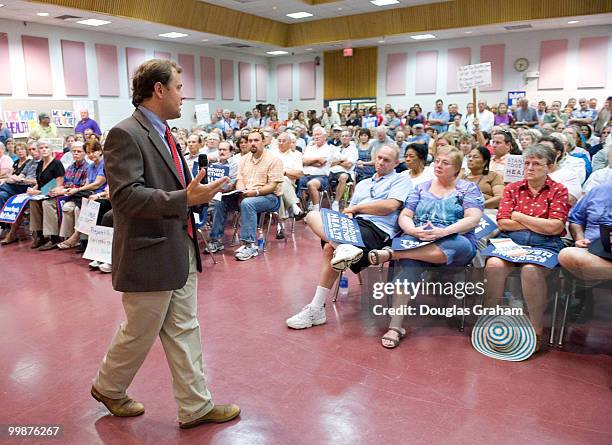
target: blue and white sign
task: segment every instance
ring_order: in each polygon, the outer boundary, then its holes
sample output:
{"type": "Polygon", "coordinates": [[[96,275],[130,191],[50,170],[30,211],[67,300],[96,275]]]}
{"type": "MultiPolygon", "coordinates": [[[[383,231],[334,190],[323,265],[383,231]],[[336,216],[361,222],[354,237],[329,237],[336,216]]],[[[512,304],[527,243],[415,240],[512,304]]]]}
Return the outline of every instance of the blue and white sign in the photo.
{"type": "Polygon", "coordinates": [[[397,237],[392,240],[392,249],[396,251],[405,250],[410,250],[427,245],[434,241],[422,241],[412,236],[404,234],[403,236],[397,237]]]}
{"type": "Polygon", "coordinates": [[[526,97],[526,91],[509,91],[508,93],[507,106],[511,106],[517,103],[520,98],[526,97]]]}
{"type": "Polygon", "coordinates": [[[210,183],[225,176],[229,176],[229,172],[230,168],[229,165],[216,164],[212,164],[207,167],[207,174],[208,182],[210,183]]]}
{"type": "Polygon", "coordinates": [[[492,219],[486,214],[483,215],[478,225],[474,228],[474,233],[477,239],[481,239],[494,232],[497,228],[496,222],[492,219]]]}
{"type": "Polygon", "coordinates": [[[6,202],[0,213],[0,222],[4,223],[11,224],[15,223],[25,208],[30,199],[30,195],[23,193],[24,194],[15,195],[9,198],[6,202]]]}
{"type": "Polygon", "coordinates": [[[373,128],[377,126],[378,126],[378,120],[377,116],[373,116],[369,117],[366,116],[362,117],[362,128],[373,128]]]}
{"type": "Polygon", "coordinates": [[[349,244],[361,247],[365,247],[362,238],[359,227],[356,221],[348,216],[338,212],[324,208],[321,211],[324,232],[328,240],[342,244],[349,244]]]}
{"type": "Polygon", "coordinates": [[[482,256],[493,256],[513,263],[526,264],[534,264],[546,267],[546,268],[551,269],[558,265],[558,254],[554,252],[545,249],[525,247],[521,246],[522,254],[518,255],[509,255],[503,251],[495,248],[492,244],[480,252],[482,256]]]}

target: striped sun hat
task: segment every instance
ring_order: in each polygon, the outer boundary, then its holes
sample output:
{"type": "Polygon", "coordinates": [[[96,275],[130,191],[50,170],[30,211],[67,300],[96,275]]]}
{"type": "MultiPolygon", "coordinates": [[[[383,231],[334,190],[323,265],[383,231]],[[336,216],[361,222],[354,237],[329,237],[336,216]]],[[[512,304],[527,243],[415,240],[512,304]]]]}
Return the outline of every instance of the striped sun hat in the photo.
{"type": "Polygon", "coordinates": [[[527,316],[523,315],[486,315],[480,317],[474,326],[472,333],[472,344],[477,351],[487,356],[501,360],[512,361],[520,361],[528,359],[534,352],[536,347],[536,335],[535,330],[527,316]]]}

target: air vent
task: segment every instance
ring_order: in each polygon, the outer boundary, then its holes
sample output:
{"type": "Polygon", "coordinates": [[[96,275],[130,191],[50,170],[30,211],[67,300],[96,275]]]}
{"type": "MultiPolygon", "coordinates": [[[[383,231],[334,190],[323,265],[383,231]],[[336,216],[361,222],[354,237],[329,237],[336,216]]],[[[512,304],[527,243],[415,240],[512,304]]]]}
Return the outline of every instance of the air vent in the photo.
{"type": "Polygon", "coordinates": [[[233,48],[250,48],[253,46],[245,44],[236,42],[232,42],[230,43],[221,44],[220,46],[228,47],[233,48]]]}
{"type": "Polygon", "coordinates": [[[62,20],[66,21],[67,20],[81,19],[82,17],[70,15],[60,15],[62,16],[57,16],[56,19],[62,20]]]}
{"type": "Polygon", "coordinates": [[[516,30],[532,29],[533,28],[531,24],[525,24],[523,25],[516,25],[504,26],[505,29],[509,31],[516,30]]]}

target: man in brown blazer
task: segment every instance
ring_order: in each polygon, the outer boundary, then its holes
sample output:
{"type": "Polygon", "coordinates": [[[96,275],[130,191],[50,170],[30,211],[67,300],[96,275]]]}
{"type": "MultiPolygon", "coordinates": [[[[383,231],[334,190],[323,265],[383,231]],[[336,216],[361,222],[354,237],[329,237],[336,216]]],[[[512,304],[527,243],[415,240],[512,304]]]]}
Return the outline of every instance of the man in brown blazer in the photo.
{"type": "Polygon", "coordinates": [[[136,109],[132,116],[119,123],[109,132],[104,148],[105,166],[114,216],[113,259],[113,288],[123,293],[123,302],[126,318],[115,335],[93,382],[91,395],[117,416],[136,416],[144,413],[144,406],[128,397],[126,391],[158,335],[161,339],[173,379],[174,396],[178,405],[179,427],[188,428],[209,422],[220,423],[236,418],[241,410],[235,405],[214,405],[207,387],[203,370],[199,323],[197,319],[197,271],[202,271],[193,215],[191,207],[208,202],[227,181],[225,177],[207,185],[200,184],[204,171],[192,180],[186,163],[165,121],[181,117],[181,68],[173,62],[155,59],[143,63],[134,74],[132,101],[136,109]]]}

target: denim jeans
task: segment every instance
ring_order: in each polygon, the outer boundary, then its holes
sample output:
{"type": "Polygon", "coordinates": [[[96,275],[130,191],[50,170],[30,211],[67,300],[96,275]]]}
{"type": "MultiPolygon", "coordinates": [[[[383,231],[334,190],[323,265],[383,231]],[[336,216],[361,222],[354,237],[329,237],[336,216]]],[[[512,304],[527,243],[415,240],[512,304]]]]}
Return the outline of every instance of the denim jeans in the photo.
{"type": "Polygon", "coordinates": [[[5,183],[0,186],[0,210],[11,196],[27,192],[28,185],[15,184],[5,183]]]}
{"type": "Polygon", "coordinates": [[[231,195],[221,198],[223,199],[215,204],[212,230],[210,235],[211,239],[217,240],[222,238],[227,217],[228,210],[240,210],[240,241],[256,243],[257,219],[257,214],[278,209],[279,205],[279,198],[273,194],[269,194],[264,196],[244,198],[238,205],[238,195],[231,195]]]}

